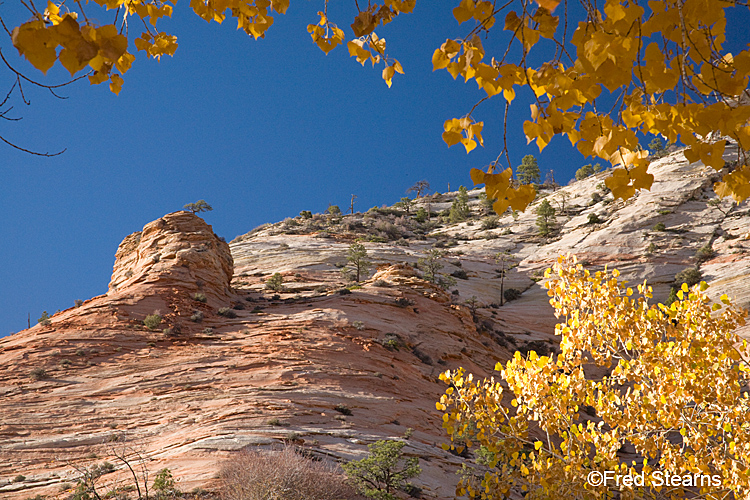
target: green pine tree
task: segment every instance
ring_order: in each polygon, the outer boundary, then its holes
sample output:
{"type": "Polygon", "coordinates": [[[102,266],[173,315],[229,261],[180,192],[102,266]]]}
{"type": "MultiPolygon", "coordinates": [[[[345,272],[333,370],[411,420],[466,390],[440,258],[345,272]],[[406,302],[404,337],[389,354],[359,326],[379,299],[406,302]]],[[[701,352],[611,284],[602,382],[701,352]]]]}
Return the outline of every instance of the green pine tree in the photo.
{"type": "Polygon", "coordinates": [[[537,218],[536,224],[539,229],[539,234],[546,237],[550,235],[556,225],[555,210],[545,198],[537,208],[536,213],[538,217],[537,218]]]}
{"type": "Polygon", "coordinates": [[[522,160],[522,164],[516,168],[516,177],[521,184],[539,183],[541,180],[540,170],[536,158],[532,155],[525,155],[522,160]]]}
{"type": "Polygon", "coordinates": [[[451,223],[461,222],[469,216],[470,210],[468,204],[468,191],[464,186],[460,186],[458,194],[456,198],[453,202],[449,214],[449,219],[451,223]]]}

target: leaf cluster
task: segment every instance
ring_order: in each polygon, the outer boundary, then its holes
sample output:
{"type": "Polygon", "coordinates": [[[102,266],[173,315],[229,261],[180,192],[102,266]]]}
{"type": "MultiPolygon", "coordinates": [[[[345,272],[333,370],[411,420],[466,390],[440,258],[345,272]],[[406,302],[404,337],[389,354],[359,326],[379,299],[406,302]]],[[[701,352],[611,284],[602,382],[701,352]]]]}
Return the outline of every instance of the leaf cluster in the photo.
{"type": "Polygon", "coordinates": [[[682,284],[672,305],[648,305],[653,291],[644,283],[633,289],[618,280],[618,270],[589,273],[572,258],[560,257],[554,268],[545,272],[547,291],[560,323],[556,327],[562,353],[555,357],[539,356],[533,351],[495,366],[511,393],[505,398],[502,382],[494,379],[476,380],[462,369],[444,372],[440,378],[450,385],[436,406],[444,412],[443,425],[454,442],[458,435],[468,448],[477,445],[485,447],[485,476],[468,475],[463,478],[456,493],[485,498],[501,498],[523,490],[527,498],[590,498],[614,495],[624,498],[663,498],[656,487],[647,484],[642,488],[612,484],[592,491],[585,481],[590,471],[616,471],[623,475],[667,471],[674,474],[720,475],[722,485],[677,485],[670,489],[670,498],[747,496],[750,491],[750,401],[746,389],[749,378],[747,343],[736,336],[735,329],[745,323],[745,312],[733,307],[725,294],[718,303],[712,303],[706,294],[707,285],[703,282],[691,288],[682,284]],[[619,452],[627,445],[636,450],[637,461],[625,460],[619,452]]]}

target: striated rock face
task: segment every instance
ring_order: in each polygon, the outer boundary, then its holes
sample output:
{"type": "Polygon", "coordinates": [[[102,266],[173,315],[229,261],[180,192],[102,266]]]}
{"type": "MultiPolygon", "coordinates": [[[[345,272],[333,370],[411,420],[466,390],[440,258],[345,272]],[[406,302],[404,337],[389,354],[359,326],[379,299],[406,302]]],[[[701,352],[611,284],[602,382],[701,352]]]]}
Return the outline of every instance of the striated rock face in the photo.
{"type": "MultiPolygon", "coordinates": [[[[647,279],[655,288],[655,300],[665,300],[677,272],[697,265],[715,297],[727,292],[739,306],[750,307],[750,212],[747,205],[712,204],[710,170],[676,152],[654,163],[649,170],[657,177],[651,189],[626,202],[616,201],[600,187],[606,172],[543,194],[557,209],[558,231],[548,239],[537,234],[535,204],[515,219],[508,213],[486,225],[476,217],[463,223],[426,227],[393,213],[292,219],[240,236],[229,245],[220,241],[200,218],[183,211],[167,215],[126,238],[118,249],[109,293],[54,315],[49,323],[0,339],[0,499],[21,500],[40,494],[56,500],[69,496],[60,487],[80,477],[76,469],[106,460],[116,464],[123,480],[124,467],[113,458],[113,451],[139,451],[152,472],[168,466],[183,490],[217,487],[216,474],[223,460],[244,446],[272,447],[290,439],[318,458],[340,461],[364,457],[370,444],[379,439],[400,439],[409,427],[414,431],[404,450],[408,456],[418,456],[424,472],[414,483],[423,488],[422,499],[453,499],[461,459],[441,449],[446,437],[435,403],[446,388],[437,375],[460,366],[479,377],[492,376],[495,364],[509,359],[516,352],[555,350],[555,319],[541,274],[561,253],[573,252],[591,270],[617,267],[632,284],[647,279]],[[376,273],[354,288],[341,277],[349,245],[361,237],[376,273]],[[447,291],[421,278],[417,263],[436,247],[443,250],[440,273],[457,281],[447,291]],[[265,280],[278,271],[283,277],[283,290],[267,291],[265,280]],[[150,331],[142,320],[157,309],[164,320],[150,331]],[[499,305],[502,277],[504,290],[515,289],[518,299],[499,305]],[[714,253],[698,260],[695,252],[708,244],[714,253]],[[192,299],[196,291],[206,295],[206,304],[192,299]],[[381,242],[368,241],[379,226],[381,242]],[[508,259],[501,265],[496,256],[502,252],[508,259]]],[[[432,213],[449,208],[455,192],[429,200],[432,213]]],[[[472,213],[481,214],[479,190],[470,191],[472,213]]],[[[750,338],[750,326],[738,333],[750,338]]],[[[424,197],[414,205],[429,207],[424,197]]]]}
{"type": "Polygon", "coordinates": [[[171,213],[144,226],[143,230],[127,236],[118,247],[111,281],[109,285],[110,293],[122,294],[135,285],[147,285],[154,290],[176,288],[192,293],[204,293],[211,304],[224,304],[232,294],[230,286],[233,270],[233,261],[228,244],[217,237],[203,219],[189,212],[180,211],[171,213]]]}

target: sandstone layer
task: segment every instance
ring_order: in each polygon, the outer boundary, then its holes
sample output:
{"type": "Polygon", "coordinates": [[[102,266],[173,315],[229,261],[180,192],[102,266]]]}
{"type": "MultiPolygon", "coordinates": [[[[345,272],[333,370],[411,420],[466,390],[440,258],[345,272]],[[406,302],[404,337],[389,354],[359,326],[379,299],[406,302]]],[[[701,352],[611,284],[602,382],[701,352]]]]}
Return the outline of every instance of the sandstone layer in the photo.
{"type": "MultiPolygon", "coordinates": [[[[548,239],[537,235],[535,205],[515,219],[509,213],[490,224],[477,217],[458,224],[420,224],[390,208],[342,217],[317,214],[309,220],[301,216],[254,230],[227,245],[199,218],[184,211],[167,215],[126,238],[118,250],[109,293],[53,316],[49,322],[0,340],[0,498],[23,499],[39,494],[65,498],[61,486],[73,484],[77,468],[113,458],[113,452],[141,452],[151,472],[169,466],[182,490],[217,488],[216,474],[224,459],[245,446],[271,447],[287,440],[333,462],[366,456],[367,444],[384,438],[401,439],[408,427],[414,430],[404,451],[420,458],[424,472],[416,481],[426,498],[452,498],[461,459],[441,449],[445,436],[434,404],[446,387],[436,378],[440,372],[461,366],[481,377],[491,375],[496,362],[508,359],[515,350],[554,351],[556,321],[542,285],[542,273],[561,253],[574,252],[589,268],[617,267],[630,282],[649,281],[655,288],[655,300],[665,300],[679,270],[697,266],[715,296],[726,293],[740,306],[750,307],[750,209],[725,201],[712,204],[711,171],[675,152],[651,165],[655,185],[628,202],[616,201],[601,188],[606,172],[543,194],[558,210],[558,231],[548,239]],[[369,279],[348,291],[342,273],[349,244],[363,236],[372,265],[369,279]],[[455,277],[452,294],[421,278],[415,266],[434,247],[443,250],[441,273],[455,277]],[[501,251],[509,255],[502,286],[518,290],[520,298],[500,305],[502,265],[496,258],[501,251]],[[142,324],[146,316],[158,310],[164,321],[151,330],[142,324]],[[283,276],[283,290],[268,290],[267,279],[277,272],[283,276]],[[697,251],[708,245],[714,250],[708,257],[696,258],[697,251]],[[195,301],[195,293],[205,294],[206,302],[195,301]]],[[[438,212],[450,207],[456,192],[417,200],[416,205],[438,212]]],[[[483,211],[478,189],[469,193],[473,214],[483,211]]]]}

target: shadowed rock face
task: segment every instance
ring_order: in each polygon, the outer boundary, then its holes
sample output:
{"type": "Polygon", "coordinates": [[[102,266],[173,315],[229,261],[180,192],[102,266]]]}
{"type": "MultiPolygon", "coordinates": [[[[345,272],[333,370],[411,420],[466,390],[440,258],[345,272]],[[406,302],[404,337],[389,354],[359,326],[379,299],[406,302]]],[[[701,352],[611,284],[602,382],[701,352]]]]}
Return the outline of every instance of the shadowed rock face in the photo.
{"type": "Polygon", "coordinates": [[[203,219],[189,212],[181,211],[168,214],[144,226],[143,230],[127,236],[118,247],[111,281],[109,285],[109,294],[126,292],[131,286],[146,284],[154,289],[177,288],[192,294],[199,292],[205,294],[211,305],[225,304],[232,294],[230,286],[233,270],[233,261],[228,244],[217,237],[203,219]]]}

